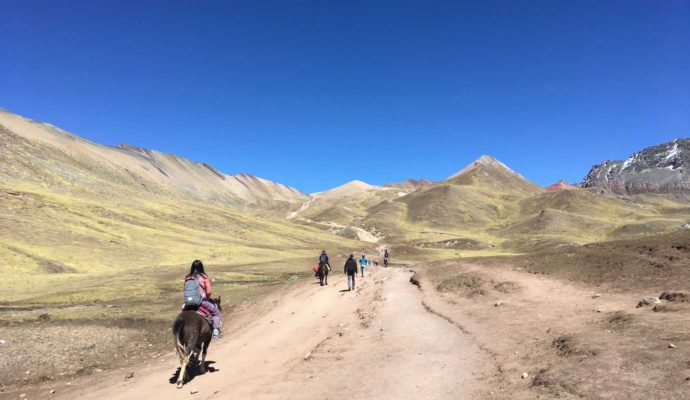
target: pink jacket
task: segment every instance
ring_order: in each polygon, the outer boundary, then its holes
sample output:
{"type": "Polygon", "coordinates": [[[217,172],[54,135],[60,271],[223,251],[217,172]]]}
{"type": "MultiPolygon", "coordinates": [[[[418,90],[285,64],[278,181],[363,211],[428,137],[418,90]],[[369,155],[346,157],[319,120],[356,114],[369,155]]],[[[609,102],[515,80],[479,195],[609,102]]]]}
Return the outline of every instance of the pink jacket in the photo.
{"type": "MultiPolygon", "coordinates": [[[[211,282],[209,278],[204,274],[199,274],[199,282],[200,292],[201,296],[205,299],[211,298],[212,291],[211,282]]],[[[189,279],[192,277],[188,274],[185,278],[185,280],[189,279]]]]}

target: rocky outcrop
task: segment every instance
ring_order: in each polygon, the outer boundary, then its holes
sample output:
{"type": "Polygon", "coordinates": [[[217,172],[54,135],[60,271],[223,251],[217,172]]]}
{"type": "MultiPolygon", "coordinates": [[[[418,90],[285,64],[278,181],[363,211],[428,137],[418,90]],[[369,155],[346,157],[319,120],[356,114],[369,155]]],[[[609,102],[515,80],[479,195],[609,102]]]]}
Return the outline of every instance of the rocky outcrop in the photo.
{"type": "Polygon", "coordinates": [[[663,193],[690,193],[690,175],[687,170],[690,165],[690,139],[677,139],[670,142],[648,148],[633,154],[628,159],[621,161],[606,161],[593,167],[579,186],[586,188],[592,187],[607,188],[618,194],[663,193]]]}
{"type": "Polygon", "coordinates": [[[578,187],[563,180],[559,180],[559,181],[544,188],[548,191],[553,191],[564,190],[577,189],[578,187]]]}

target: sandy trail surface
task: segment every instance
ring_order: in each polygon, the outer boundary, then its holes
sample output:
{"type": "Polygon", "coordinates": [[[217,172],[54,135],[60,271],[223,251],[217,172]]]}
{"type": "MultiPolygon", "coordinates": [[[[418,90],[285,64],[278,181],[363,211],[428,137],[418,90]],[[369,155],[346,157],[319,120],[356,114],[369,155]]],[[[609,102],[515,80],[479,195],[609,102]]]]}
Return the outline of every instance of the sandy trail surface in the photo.
{"type": "Polygon", "coordinates": [[[215,399],[235,398],[250,399],[420,399],[471,399],[476,380],[473,376],[482,362],[482,351],[454,325],[423,308],[421,291],[409,283],[411,272],[400,269],[378,267],[364,278],[358,277],[356,291],[346,291],[347,284],[343,275],[332,276],[328,287],[308,282],[274,299],[271,310],[211,345],[207,361],[215,361],[211,365],[216,371],[195,377],[180,390],[170,381],[175,375],[177,364],[172,356],[155,366],[138,370],[132,379],[123,380],[122,374],[104,375],[72,386],[69,390],[56,393],[50,398],[119,399],[187,399],[192,398],[215,399]]]}

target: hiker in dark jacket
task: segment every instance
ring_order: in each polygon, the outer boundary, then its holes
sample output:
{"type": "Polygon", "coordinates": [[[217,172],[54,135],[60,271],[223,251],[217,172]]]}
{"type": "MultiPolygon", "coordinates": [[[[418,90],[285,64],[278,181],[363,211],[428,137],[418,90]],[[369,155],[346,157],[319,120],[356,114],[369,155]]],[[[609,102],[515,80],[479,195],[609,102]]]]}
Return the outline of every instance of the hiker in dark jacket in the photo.
{"type": "Polygon", "coordinates": [[[350,255],[344,266],[344,273],[347,274],[348,282],[348,290],[355,290],[355,277],[358,271],[357,264],[352,253],[350,255]]]}

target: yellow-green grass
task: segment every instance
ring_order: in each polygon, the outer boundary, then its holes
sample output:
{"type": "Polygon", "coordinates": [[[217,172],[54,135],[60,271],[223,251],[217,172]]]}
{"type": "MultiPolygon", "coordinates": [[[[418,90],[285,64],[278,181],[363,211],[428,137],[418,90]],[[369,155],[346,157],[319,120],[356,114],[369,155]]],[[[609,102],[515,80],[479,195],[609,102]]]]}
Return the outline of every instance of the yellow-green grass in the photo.
{"type": "MultiPolygon", "coordinates": [[[[100,274],[32,274],[21,277],[7,291],[0,306],[0,323],[9,324],[41,320],[60,321],[86,321],[92,323],[108,323],[114,321],[128,319],[169,322],[179,310],[182,303],[182,280],[189,269],[189,265],[139,269],[120,273],[100,274]]],[[[243,265],[221,265],[206,263],[206,269],[213,282],[213,297],[221,296],[227,314],[239,303],[311,275],[309,259],[298,258],[289,260],[243,265]]]]}
{"type": "Polygon", "coordinates": [[[53,192],[37,185],[24,184],[10,187],[0,187],[0,279],[13,284],[3,287],[0,320],[7,323],[34,319],[45,313],[58,320],[89,319],[151,318],[164,313],[166,321],[178,306],[182,279],[194,259],[201,259],[207,266],[209,274],[217,280],[216,289],[230,305],[241,299],[274,288],[294,276],[307,275],[311,264],[306,260],[315,258],[323,248],[338,252],[361,247],[361,242],[348,240],[311,227],[290,223],[282,215],[267,213],[259,217],[235,207],[171,197],[141,196],[129,198],[115,194],[103,199],[53,192]],[[32,312],[21,307],[37,308],[32,312]]]}

